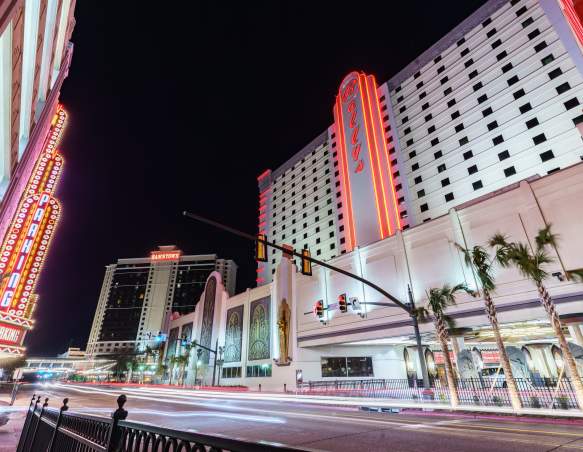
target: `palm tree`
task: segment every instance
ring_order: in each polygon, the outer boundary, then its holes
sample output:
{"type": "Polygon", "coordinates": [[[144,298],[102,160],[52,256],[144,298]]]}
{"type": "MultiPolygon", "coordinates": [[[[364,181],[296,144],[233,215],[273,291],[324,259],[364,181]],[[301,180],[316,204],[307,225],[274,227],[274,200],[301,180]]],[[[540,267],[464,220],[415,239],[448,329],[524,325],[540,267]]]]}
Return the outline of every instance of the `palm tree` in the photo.
{"type": "MultiPolygon", "coordinates": [[[[553,262],[554,258],[548,254],[548,247],[557,248],[558,236],[552,233],[550,224],[540,230],[535,238],[535,245],[534,249],[529,245],[522,243],[508,242],[505,236],[497,233],[491,240],[491,244],[506,247],[511,251],[500,257],[499,261],[502,266],[514,265],[522,275],[533,282],[536,286],[539,295],[539,299],[549,317],[551,325],[557,338],[575,390],[575,394],[579,407],[583,410],[583,383],[576,364],[563,331],[562,324],[554,303],[543,282],[550,274],[542,267],[553,262]]],[[[583,274],[583,269],[577,269],[568,272],[570,277],[580,278],[583,274]]]]}
{"type": "Polygon", "coordinates": [[[452,287],[446,284],[441,288],[431,288],[427,292],[428,303],[426,307],[419,308],[417,314],[420,319],[427,319],[432,314],[437,336],[439,341],[444,355],[444,359],[446,374],[450,395],[451,405],[455,407],[459,405],[459,398],[455,380],[453,367],[449,353],[448,341],[449,337],[447,327],[453,325],[453,319],[446,315],[445,311],[448,306],[452,306],[456,304],[456,294],[462,291],[474,295],[472,291],[468,289],[465,284],[459,284],[452,287]]]}
{"type": "Polygon", "coordinates": [[[493,331],[499,353],[501,366],[502,365],[511,403],[513,409],[519,410],[522,406],[518,391],[506,349],[503,342],[499,327],[496,310],[491,294],[496,288],[494,277],[494,262],[504,258],[508,254],[509,250],[508,246],[498,245],[494,245],[495,255],[492,260],[487,250],[481,246],[475,246],[470,249],[467,249],[456,243],[456,247],[463,253],[466,265],[472,269],[476,277],[484,299],[485,311],[493,331]]]}

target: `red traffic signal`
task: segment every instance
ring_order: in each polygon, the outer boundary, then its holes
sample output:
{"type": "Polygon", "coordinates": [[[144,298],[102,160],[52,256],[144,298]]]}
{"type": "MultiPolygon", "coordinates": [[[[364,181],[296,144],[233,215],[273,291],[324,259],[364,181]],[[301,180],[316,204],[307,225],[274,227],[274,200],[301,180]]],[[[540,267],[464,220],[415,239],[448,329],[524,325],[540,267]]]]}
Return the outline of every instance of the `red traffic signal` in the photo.
{"type": "Polygon", "coordinates": [[[324,307],[323,300],[319,300],[315,302],[313,309],[314,314],[320,319],[323,318],[324,314],[324,307]]]}
{"type": "Polygon", "coordinates": [[[268,255],[266,241],[266,235],[264,234],[259,234],[257,235],[256,246],[256,260],[260,262],[267,262],[268,260],[268,255]]]}
{"type": "Polygon", "coordinates": [[[338,305],[340,312],[344,313],[347,312],[348,308],[347,303],[347,298],[346,294],[340,294],[338,297],[338,305]]]}

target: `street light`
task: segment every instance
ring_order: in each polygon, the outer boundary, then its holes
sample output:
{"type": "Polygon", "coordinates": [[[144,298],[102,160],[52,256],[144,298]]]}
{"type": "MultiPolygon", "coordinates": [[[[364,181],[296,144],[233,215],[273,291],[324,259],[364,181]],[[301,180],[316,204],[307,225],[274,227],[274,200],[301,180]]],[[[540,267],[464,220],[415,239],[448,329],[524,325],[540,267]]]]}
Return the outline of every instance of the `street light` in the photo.
{"type": "MultiPolygon", "coordinates": [[[[264,237],[258,237],[206,218],[199,215],[184,211],[182,215],[254,242],[255,243],[259,242],[265,246],[271,247],[279,250],[286,254],[298,257],[302,259],[302,263],[313,263],[341,274],[356,280],[370,287],[378,292],[383,296],[408,313],[411,318],[413,328],[416,339],[418,355],[421,367],[424,388],[429,389],[430,387],[426,364],[421,342],[421,338],[418,325],[417,313],[411,291],[409,286],[408,289],[409,303],[403,303],[394,296],[371,281],[325,262],[311,257],[309,253],[300,252],[296,252],[293,248],[281,246],[269,241],[264,237]]],[[[309,269],[311,272],[311,265],[309,269]]]]}

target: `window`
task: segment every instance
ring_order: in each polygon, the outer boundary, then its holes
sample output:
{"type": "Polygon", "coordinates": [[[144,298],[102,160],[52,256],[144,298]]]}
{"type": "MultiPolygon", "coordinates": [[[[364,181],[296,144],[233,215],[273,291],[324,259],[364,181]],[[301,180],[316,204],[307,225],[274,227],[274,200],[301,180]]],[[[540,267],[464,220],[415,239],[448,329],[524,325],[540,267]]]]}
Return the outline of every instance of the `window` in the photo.
{"type": "Polygon", "coordinates": [[[503,51],[496,56],[497,60],[500,61],[506,57],[507,56],[507,52],[505,50],[503,51]]]}
{"type": "Polygon", "coordinates": [[[373,369],[372,357],[321,357],[321,363],[322,377],[370,377],[374,376],[373,369]]]}
{"type": "Polygon", "coordinates": [[[579,105],[579,102],[577,98],[575,97],[563,103],[567,111],[573,108],[578,105],[579,105]]]}
{"type": "Polygon", "coordinates": [[[419,169],[419,163],[414,163],[412,166],[412,171],[415,171],[419,169]]]}
{"type": "Polygon", "coordinates": [[[441,157],[442,157],[443,154],[441,150],[438,151],[434,153],[434,158],[437,159],[441,157]]]}
{"type": "Polygon", "coordinates": [[[424,196],[425,196],[425,191],[426,190],[422,189],[417,192],[418,199],[419,198],[420,198],[424,196]]]}
{"type": "Polygon", "coordinates": [[[423,212],[427,211],[428,209],[428,205],[429,204],[425,203],[421,205],[420,206],[420,211],[423,212]]]}
{"type": "Polygon", "coordinates": [[[509,152],[510,151],[507,150],[500,152],[498,155],[499,160],[502,161],[510,157],[509,152]]]}
{"type": "Polygon", "coordinates": [[[431,140],[431,145],[434,146],[438,144],[439,142],[439,138],[437,137],[431,140]]]}
{"type": "Polygon", "coordinates": [[[416,155],[416,151],[414,150],[410,152],[409,155],[410,158],[414,158],[416,155]]]}
{"type": "Polygon", "coordinates": [[[548,73],[548,75],[551,80],[561,75],[562,73],[562,71],[560,67],[555,68],[555,69],[548,73]]]}
{"type": "Polygon", "coordinates": [[[473,153],[472,150],[469,150],[463,153],[464,160],[467,160],[473,157],[473,153]]]}
{"type": "Polygon", "coordinates": [[[510,62],[508,63],[502,67],[502,72],[505,73],[512,69],[513,67],[512,63],[510,62]]]}
{"type": "Polygon", "coordinates": [[[464,42],[465,44],[465,39],[463,36],[457,43],[457,45],[458,47],[462,45],[464,42]]]}
{"type": "Polygon", "coordinates": [[[530,103],[526,103],[519,107],[521,114],[523,114],[531,110],[532,108],[531,104],[530,103]]]}
{"type": "Polygon", "coordinates": [[[410,133],[411,131],[410,127],[406,127],[408,128],[404,129],[404,135],[406,135],[410,133]]]}
{"type": "Polygon", "coordinates": [[[482,21],[482,25],[484,28],[488,26],[491,22],[491,18],[487,18],[483,23],[482,21]]]}
{"type": "Polygon", "coordinates": [[[449,87],[448,88],[444,90],[444,96],[445,96],[449,95],[452,91],[452,89],[453,88],[449,87]]]}
{"type": "Polygon", "coordinates": [[[529,33],[528,32],[528,37],[530,41],[539,35],[540,35],[540,31],[537,27],[537,29],[535,29],[529,33]]]}
{"type": "Polygon", "coordinates": [[[508,85],[511,86],[518,82],[519,80],[518,76],[516,75],[514,75],[514,76],[507,80],[508,85]]]}
{"type": "Polygon", "coordinates": [[[470,59],[468,60],[464,63],[465,68],[466,67],[467,68],[471,66],[474,62],[473,59],[470,59]]]}
{"type": "Polygon", "coordinates": [[[442,58],[440,54],[439,56],[438,56],[433,60],[435,64],[439,62],[440,60],[441,62],[441,58],[442,58]]]}
{"type": "Polygon", "coordinates": [[[527,11],[527,8],[528,7],[524,6],[522,7],[516,11],[516,15],[517,17],[523,14],[527,11]]]}
{"type": "Polygon", "coordinates": [[[546,137],[544,133],[542,133],[532,138],[535,145],[537,145],[541,143],[546,141],[546,137]]]}
{"type": "Polygon", "coordinates": [[[492,28],[491,30],[487,32],[487,35],[486,33],[488,39],[495,35],[496,31],[497,31],[496,28],[492,28]]]}
{"type": "Polygon", "coordinates": [[[533,18],[531,17],[527,18],[529,19],[524,20],[521,24],[523,28],[525,28],[534,22],[533,18]]]}
{"type": "Polygon", "coordinates": [[[440,66],[437,70],[437,74],[439,74],[445,70],[445,66],[444,65],[440,66]]]}
{"type": "Polygon", "coordinates": [[[456,133],[461,131],[465,128],[464,127],[463,123],[461,123],[457,125],[456,124],[455,129],[454,127],[456,133]]]}
{"type": "Polygon", "coordinates": [[[500,46],[502,42],[501,39],[498,39],[491,44],[492,49],[495,49],[500,46]]]}
{"type": "Polygon", "coordinates": [[[542,162],[545,162],[554,158],[555,157],[553,151],[551,150],[549,150],[544,152],[539,155],[541,159],[542,162]]]}
{"type": "Polygon", "coordinates": [[[473,88],[474,92],[477,91],[483,87],[483,86],[482,82],[479,82],[475,84],[474,83],[473,88]]]}
{"type": "Polygon", "coordinates": [[[468,168],[468,174],[471,175],[477,172],[478,170],[477,165],[473,165],[469,167],[468,168]]]}
{"type": "Polygon", "coordinates": [[[471,79],[475,78],[478,74],[477,70],[472,71],[469,75],[470,80],[471,79]]]}
{"type": "Polygon", "coordinates": [[[223,367],[222,369],[222,373],[221,377],[225,379],[232,378],[240,378],[241,376],[241,367],[223,367]]]}
{"type": "Polygon", "coordinates": [[[414,141],[412,138],[408,140],[407,139],[406,145],[409,146],[413,145],[414,141]]]}
{"type": "Polygon", "coordinates": [[[433,133],[436,129],[434,125],[433,125],[429,127],[428,130],[428,134],[429,134],[433,133]]]}
{"type": "Polygon", "coordinates": [[[272,365],[265,363],[258,365],[247,366],[246,371],[246,377],[271,377],[272,373],[272,365]]]}
{"type": "Polygon", "coordinates": [[[535,117],[529,120],[525,123],[528,129],[530,129],[538,125],[539,123],[538,119],[535,117]]]}
{"type": "Polygon", "coordinates": [[[506,177],[509,177],[516,174],[516,171],[514,166],[512,166],[505,169],[504,168],[504,173],[506,177]]]}
{"type": "Polygon", "coordinates": [[[493,111],[491,107],[490,107],[486,108],[486,109],[482,111],[483,117],[487,117],[488,115],[492,114],[493,111]]]}
{"type": "Polygon", "coordinates": [[[415,176],[414,183],[417,184],[418,184],[422,182],[422,178],[421,176],[417,176],[416,178],[415,176]]]}
{"type": "Polygon", "coordinates": [[[445,194],[445,201],[448,202],[453,200],[454,198],[454,196],[452,192],[445,194]]]}
{"type": "Polygon", "coordinates": [[[469,141],[467,136],[460,138],[459,140],[459,145],[462,146],[468,143],[468,141],[469,141]]]}
{"type": "Polygon", "coordinates": [[[479,180],[472,183],[472,185],[473,189],[476,190],[483,188],[483,184],[481,180],[479,180]]]}
{"type": "Polygon", "coordinates": [[[573,118],[573,122],[575,126],[583,122],[583,115],[576,116],[578,117],[573,118]]]}
{"type": "Polygon", "coordinates": [[[480,104],[486,101],[487,99],[487,95],[485,94],[482,95],[477,98],[479,99],[477,99],[479,104],[480,104]]]}
{"type": "Polygon", "coordinates": [[[429,102],[428,104],[427,102],[422,105],[422,110],[427,110],[425,109],[429,108],[429,102]]]}
{"type": "Polygon", "coordinates": [[[406,116],[402,118],[402,123],[404,124],[409,121],[407,120],[409,119],[408,116],[406,116]]]}
{"type": "Polygon", "coordinates": [[[456,104],[456,103],[455,99],[450,99],[452,100],[448,101],[447,105],[449,106],[447,107],[451,107],[456,104]]]}
{"type": "Polygon", "coordinates": [[[524,89],[521,89],[513,93],[514,100],[515,99],[517,99],[525,95],[525,93],[524,89]]]}
{"type": "Polygon", "coordinates": [[[497,121],[493,121],[487,125],[488,130],[491,131],[497,128],[498,126],[498,125],[497,121]]]}
{"type": "Polygon", "coordinates": [[[416,72],[414,75],[414,79],[418,78],[420,75],[420,71],[416,72]]]}
{"type": "Polygon", "coordinates": [[[538,52],[542,50],[547,47],[547,45],[546,41],[542,41],[534,47],[534,49],[537,53],[538,52]]]}
{"type": "Polygon", "coordinates": [[[416,85],[417,90],[418,89],[421,88],[423,85],[423,81],[422,81],[420,82],[416,85]]]}
{"type": "Polygon", "coordinates": [[[449,178],[444,178],[446,179],[441,180],[441,186],[444,187],[450,185],[450,181],[449,178]]]}
{"type": "Polygon", "coordinates": [[[404,98],[403,96],[399,96],[397,99],[397,103],[400,103],[404,98]]]}
{"type": "Polygon", "coordinates": [[[420,100],[424,98],[425,96],[426,98],[426,92],[422,92],[419,96],[419,98],[420,100]]]}
{"type": "Polygon", "coordinates": [[[402,106],[401,108],[400,106],[399,113],[404,113],[402,112],[406,111],[406,106],[402,106]]]}
{"type": "Polygon", "coordinates": [[[452,121],[453,120],[454,120],[460,116],[460,115],[459,111],[456,111],[451,114],[452,121]]]}
{"type": "Polygon", "coordinates": [[[432,119],[432,114],[427,114],[429,115],[426,115],[424,119],[425,119],[426,123],[427,122],[432,119]]]}
{"type": "Polygon", "coordinates": [[[545,57],[541,59],[541,64],[542,62],[543,66],[548,64],[554,60],[554,58],[553,54],[550,54],[545,57]]]}
{"type": "Polygon", "coordinates": [[[437,170],[438,168],[438,173],[440,173],[446,170],[446,165],[444,164],[440,164],[439,166],[438,164],[437,170]]]}
{"type": "Polygon", "coordinates": [[[493,141],[492,139],[494,145],[502,144],[500,143],[504,142],[504,140],[502,135],[499,135],[495,137],[494,136],[493,141]]]}
{"type": "Polygon", "coordinates": [[[460,51],[460,56],[463,57],[467,55],[468,53],[469,55],[469,48],[465,48],[461,53],[460,51]]]}
{"type": "Polygon", "coordinates": [[[440,81],[441,85],[445,84],[448,80],[448,77],[447,76],[443,77],[440,81]]]}
{"type": "Polygon", "coordinates": [[[564,83],[556,87],[556,90],[559,95],[565,92],[570,89],[570,86],[568,82],[564,82],[564,83]]]}

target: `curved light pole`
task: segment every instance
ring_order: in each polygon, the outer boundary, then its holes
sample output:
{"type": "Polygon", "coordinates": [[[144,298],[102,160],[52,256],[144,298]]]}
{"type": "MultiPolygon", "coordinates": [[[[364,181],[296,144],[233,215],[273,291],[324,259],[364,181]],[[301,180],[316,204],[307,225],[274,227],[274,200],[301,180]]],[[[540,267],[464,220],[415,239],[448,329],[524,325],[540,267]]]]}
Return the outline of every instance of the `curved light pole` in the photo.
{"type": "Polygon", "coordinates": [[[427,368],[421,342],[421,338],[419,330],[417,315],[410,287],[408,287],[409,305],[403,303],[394,296],[374,283],[359,276],[309,256],[297,252],[293,249],[287,248],[268,241],[212,220],[190,212],[184,211],[183,215],[189,218],[228,232],[256,243],[259,242],[267,246],[271,247],[329,269],[356,280],[372,288],[395,304],[398,307],[406,311],[411,318],[416,340],[418,355],[421,367],[424,388],[430,388],[427,368]]]}

